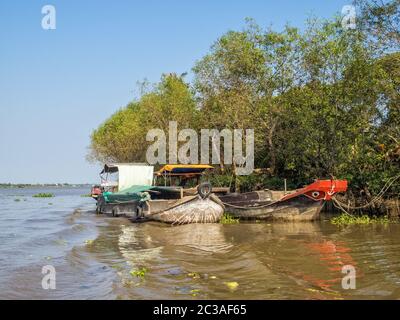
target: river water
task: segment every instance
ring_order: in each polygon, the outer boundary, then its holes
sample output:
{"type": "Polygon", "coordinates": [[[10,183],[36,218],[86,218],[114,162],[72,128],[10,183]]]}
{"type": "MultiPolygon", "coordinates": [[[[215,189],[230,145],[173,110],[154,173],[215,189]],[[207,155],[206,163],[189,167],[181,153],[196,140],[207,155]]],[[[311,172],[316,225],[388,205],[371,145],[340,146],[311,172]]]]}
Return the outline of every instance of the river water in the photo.
{"type": "Polygon", "coordinates": [[[95,203],[91,198],[81,197],[90,190],[79,188],[59,188],[39,189],[28,188],[24,189],[0,189],[0,299],[400,299],[400,224],[337,227],[324,220],[313,223],[243,223],[235,225],[190,225],[173,227],[157,223],[134,224],[123,218],[111,218],[94,215],[95,203]],[[356,273],[356,289],[342,289],[342,268],[347,265],[353,266],[356,273]],[[42,289],[43,266],[54,266],[56,273],[56,289],[42,289]],[[55,194],[55,198],[33,198],[32,195],[40,192],[50,192],[55,194]],[[134,271],[143,271],[141,276],[134,271]]]}

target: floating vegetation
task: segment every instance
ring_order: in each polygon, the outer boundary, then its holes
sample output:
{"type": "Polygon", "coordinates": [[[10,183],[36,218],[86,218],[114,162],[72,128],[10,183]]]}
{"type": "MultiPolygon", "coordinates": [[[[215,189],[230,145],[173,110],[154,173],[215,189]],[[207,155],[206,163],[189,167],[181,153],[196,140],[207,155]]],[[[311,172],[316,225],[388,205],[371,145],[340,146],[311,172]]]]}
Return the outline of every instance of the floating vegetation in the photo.
{"type": "Polygon", "coordinates": [[[334,300],[335,299],[343,300],[343,299],[340,292],[334,291],[320,290],[312,288],[306,288],[307,291],[323,296],[326,295],[333,296],[334,300]]]}
{"type": "Polygon", "coordinates": [[[20,202],[21,200],[22,199],[17,198],[13,200],[16,202],[20,202]]]}
{"type": "Polygon", "coordinates": [[[48,205],[53,205],[53,203],[48,203],[48,205]]]}
{"type": "Polygon", "coordinates": [[[375,216],[362,215],[358,216],[354,216],[347,214],[342,214],[336,217],[335,217],[330,220],[331,223],[338,226],[357,225],[379,224],[388,224],[390,221],[388,217],[386,216],[379,217],[375,216]]]}
{"type": "Polygon", "coordinates": [[[144,278],[146,274],[149,271],[145,268],[140,268],[142,269],[134,270],[133,269],[130,271],[130,275],[133,276],[141,278],[144,278]]]}
{"type": "Polygon", "coordinates": [[[200,274],[195,272],[192,272],[187,274],[188,276],[189,277],[193,279],[200,279],[200,274]]]}
{"type": "Polygon", "coordinates": [[[198,289],[192,289],[190,292],[190,294],[194,297],[196,297],[200,292],[200,290],[198,289]]]}
{"type": "Polygon", "coordinates": [[[234,216],[228,213],[224,213],[220,221],[221,224],[237,224],[239,223],[239,219],[234,217],[234,216]]]}
{"type": "Polygon", "coordinates": [[[231,291],[235,291],[238,287],[240,285],[236,282],[224,282],[224,283],[231,291]]]}
{"type": "Polygon", "coordinates": [[[85,194],[81,195],[81,197],[90,197],[93,195],[89,194],[85,194]]]}
{"type": "Polygon", "coordinates": [[[53,198],[54,196],[54,194],[50,193],[39,193],[32,196],[35,198],[53,198]]]}

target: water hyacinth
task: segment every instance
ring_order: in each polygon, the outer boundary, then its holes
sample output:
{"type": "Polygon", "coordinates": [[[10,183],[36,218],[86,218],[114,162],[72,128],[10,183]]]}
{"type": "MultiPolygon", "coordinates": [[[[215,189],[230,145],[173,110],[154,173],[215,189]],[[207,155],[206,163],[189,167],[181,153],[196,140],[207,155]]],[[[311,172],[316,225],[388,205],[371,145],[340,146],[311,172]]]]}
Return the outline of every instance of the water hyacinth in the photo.
{"type": "Polygon", "coordinates": [[[235,217],[228,213],[224,213],[224,214],[220,221],[221,224],[237,224],[239,223],[239,219],[235,217]]]}
{"type": "Polygon", "coordinates": [[[39,193],[34,195],[31,197],[38,198],[50,198],[54,197],[54,194],[50,193],[39,193]]]}
{"type": "Polygon", "coordinates": [[[240,285],[236,282],[224,282],[224,283],[231,291],[235,291],[238,287],[240,285]]]}
{"type": "Polygon", "coordinates": [[[330,220],[331,223],[338,226],[355,225],[359,225],[380,224],[388,224],[390,221],[388,217],[386,216],[379,217],[375,216],[370,217],[369,215],[354,216],[347,214],[342,214],[342,215],[335,217],[330,220]]]}
{"type": "Polygon", "coordinates": [[[133,276],[141,278],[144,278],[146,274],[149,271],[145,268],[141,268],[137,270],[132,270],[130,271],[130,275],[133,276]]]}

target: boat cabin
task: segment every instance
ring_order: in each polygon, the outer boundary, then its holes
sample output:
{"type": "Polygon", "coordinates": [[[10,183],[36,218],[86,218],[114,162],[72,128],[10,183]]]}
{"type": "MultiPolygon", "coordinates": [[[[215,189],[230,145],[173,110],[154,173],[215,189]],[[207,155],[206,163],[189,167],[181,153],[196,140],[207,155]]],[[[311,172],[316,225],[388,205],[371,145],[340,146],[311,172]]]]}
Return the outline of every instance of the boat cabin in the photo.
{"type": "Polygon", "coordinates": [[[198,185],[202,176],[208,171],[214,170],[214,167],[207,165],[165,165],[158,171],[154,175],[154,185],[175,186],[185,187],[190,182],[194,181],[196,186],[198,185]]]}
{"type": "Polygon", "coordinates": [[[101,183],[100,188],[105,192],[118,192],[129,188],[133,186],[144,185],[151,186],[153,182],[154,167],[146,164],[138,163],[117,163],[113,164],[105,164],[103,169],[100,173],[101,183]]]}
{"type": "MultiPolygon", "coordinates": [[[[151,188],[154,198],[158,197],[171,198],[180,198],[186,195],[192,195],[197,193],[197,187],[201,182],[201,178],[207,173],[212,171],[214,167],[210,165],[183,165],[175,164],[162,166],[158,171],[154,172],[154,167],[146,164],[134,163],[118,163],[114,164],[106,164],[100,174],[101,181],[101,185],[92,187],[92,197],[96,199],[104,192],[115,193],[129,191],[130,188],[138,186],[151,188]]],[[[212,192],[221,194],[225,194],[229,192],[229,188],[213,188],[212,192]]]]}
{"type": "MultiPolygon", "coordinates": [[[[181,188],[183,195],[191,195],[197,193],[197,186],[199,186],[201,182],[201,178],[205,175],[212,172],[215,168],[213,166],[200,164],[201,165],[179,165],[176,164],[172,165],[165,165],[159,170],[155,173],[154,182],[154,186],[159,186],[181,188]]],[[[230,192],[230,188],[226,187],[212,187],[212,193],[219,194],[226,194],[230,192]]]]}

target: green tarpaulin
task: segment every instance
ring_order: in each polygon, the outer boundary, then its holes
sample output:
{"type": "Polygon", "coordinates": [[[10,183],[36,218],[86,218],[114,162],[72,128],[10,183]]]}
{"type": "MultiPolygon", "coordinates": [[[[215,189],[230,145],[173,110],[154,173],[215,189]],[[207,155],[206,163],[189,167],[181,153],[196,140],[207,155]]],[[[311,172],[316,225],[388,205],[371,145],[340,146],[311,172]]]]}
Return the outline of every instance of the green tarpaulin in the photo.
{"type": "Polygon", "coordinates": [[[103,195],[104,198],[107,203],[119,203],[135,201],[145,201],[150,200],[150,196],[146,191],[152,190],[160,192],[165,195],[176,194],[176,193],[181,194],[182,188],[180,187],[165,187],[157,186],[141,185],[136,186],[132,186],[128,188],[118,192],[112,193],[114,192],[104,192],[103,195]]]}
{"type": "Polygon", "coordinates": [[[146,201],[146,196],[145,192],[154,188],[155,187],[149,186],[133,186],[131,187],[115,193],[109,192],[104,192],[103,195],[106,202],[109,203],[127,202],[132,201],[146,201]]]}

